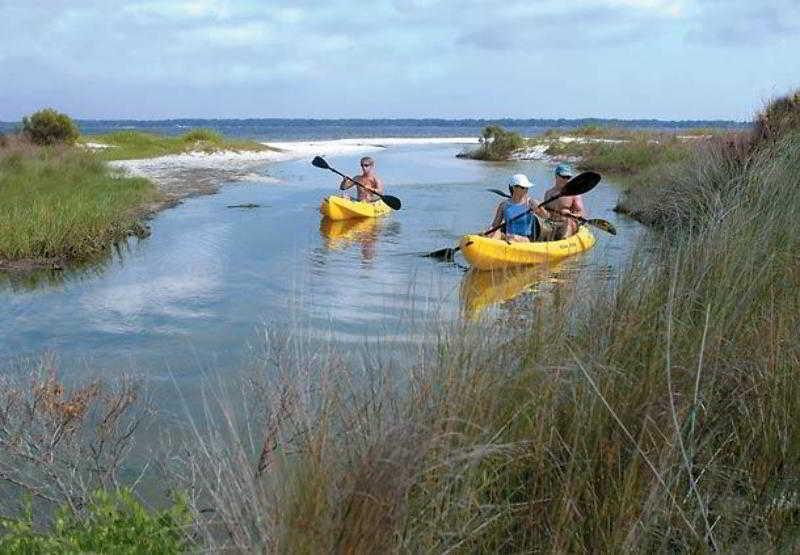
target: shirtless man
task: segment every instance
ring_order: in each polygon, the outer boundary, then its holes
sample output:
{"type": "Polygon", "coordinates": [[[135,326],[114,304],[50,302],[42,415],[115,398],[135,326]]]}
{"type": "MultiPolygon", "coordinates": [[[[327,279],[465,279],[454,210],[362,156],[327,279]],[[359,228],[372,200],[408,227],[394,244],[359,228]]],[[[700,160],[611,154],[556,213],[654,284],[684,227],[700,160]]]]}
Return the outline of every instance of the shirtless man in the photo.
{"type": "MultiPolygon", "coordinates": [[[[575,196],[566,196],[555,200],[547,205],[547,209],[549,213],[549,218],[554,222],[555,230],[555,235],[554,239],[562,239],[571,236],[577,231],[578,222],[574,219],[563,216],[569,214],[586,218],[586,212],[580,195],[575,196]]],[[[555,179],[554,186],[545,193],[545,201],[559,194],[564,185],[569,181],[574,174],[572,168],[566,164],[559,164],[555,170],[555,179]]]]}
{"type": "MultiPolygon", "coordinates": [[[[362,157],[360,163],[362,173],[354,178],[358,183],[378,192],[383,194],[384,190],[383,183],[374,171],[374,160],[370,157],[362,157]]],[[[367,202],[376,202],[380,198],[361,187],[357,187],[357,200],[367,202]]],[[[343,179],[340,185],[340,190],[344,191],[354,186],[354,183],[348,179],[343,179]]]]}

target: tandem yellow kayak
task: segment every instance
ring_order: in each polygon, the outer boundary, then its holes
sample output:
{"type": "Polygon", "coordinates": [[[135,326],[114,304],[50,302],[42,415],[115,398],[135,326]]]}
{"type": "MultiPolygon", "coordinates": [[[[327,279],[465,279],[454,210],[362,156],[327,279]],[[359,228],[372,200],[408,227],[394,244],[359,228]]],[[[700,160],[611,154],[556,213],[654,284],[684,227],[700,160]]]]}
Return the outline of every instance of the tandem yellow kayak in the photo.
{"type": "Polygon", "coordinates": [[[489,238],[479,235],[467,235],[462,238],[460,243],[461,251],[471,266],[483,270],[491,270],[523,265],[551,263],[593,248],[596,240],[587,226],[582,226],[576,234],[563,240],[543,242],[530,242],[508,243],[502,240],[489,238]]]}
{"type": "Polygon", "coordinates": [[[345,220],[357,218],[373,218],[385,215],[392,209],[381,201],[374,202],[374,203],[358,201],[354,201],[347,198],[336,196],[329,196],[324,199],[320,207],[320,211],[322,215],[333,220],[345,220]]]}

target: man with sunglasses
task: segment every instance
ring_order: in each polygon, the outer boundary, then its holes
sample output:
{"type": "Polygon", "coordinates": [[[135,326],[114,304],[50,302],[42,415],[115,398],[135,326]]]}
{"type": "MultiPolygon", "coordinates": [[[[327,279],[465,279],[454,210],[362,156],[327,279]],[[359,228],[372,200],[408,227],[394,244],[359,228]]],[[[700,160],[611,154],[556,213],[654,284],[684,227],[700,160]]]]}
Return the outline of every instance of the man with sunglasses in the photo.
{"type": "MultiPolygon", "coordinates": [[[[572,235],[577,231],[578,223],[575,219],[567,217],[569,214],[586,218],[586,212],[580,195],[560,197],[547,205],[549,217],[554,224],[554,239],[563,239],[572,235]]],[[[558,164],[555,170],[555,179],[554,186],[545,192],[545,201],[559,194],[564,185],[576,174],[568,164],[558,164]]]]}
{"type": "MultiPolygon", "coordinates": [[[[374,171],[375,161],[370,157],[367,156],[360,159],[361,174],[353,178],[360,184],[377,192],[383,194],[384,190],[383,184],[381,180],[374,171]]],[[[357,200],[365,202],[376,202],[380,198],[361,187],[357,187],[357,200]]],[[[340,190],[346,190],[354,186],[353,182],[347,179],[343,179],[340,185],[340,190]]]]}

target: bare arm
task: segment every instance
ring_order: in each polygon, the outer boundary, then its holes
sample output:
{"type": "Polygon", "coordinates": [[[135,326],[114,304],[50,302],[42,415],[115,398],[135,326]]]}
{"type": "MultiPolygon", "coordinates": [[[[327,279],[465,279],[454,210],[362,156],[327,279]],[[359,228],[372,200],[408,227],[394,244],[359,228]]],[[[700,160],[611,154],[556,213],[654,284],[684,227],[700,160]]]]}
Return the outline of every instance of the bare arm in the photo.
{"type": "Polygon", "coordinates": [[[374,189],[377,193],[383,194],[384,192],[384,187],[383,183],[381,179],[377,177],[375,177],[373,181],[374,189]]]}
{"type": "Polygon", "coordinates": [[[585,209],[582,199],[580,195],[573,197],[573,202],[570,208],[573,214],[583,218],[587,217],[587,212],[585,209]]]}
{"type": "Polygon", "coordinates": [[[541,217],[546,218],[548,217],[548,211],[543,207],[539,207],[540,201],[537,199],[530,199],[529,203],[529,207],[532,209],[533,213],[541,217]]]}
{"type": "Polygon", "coordinates": [[[354,183],[350,180],[346,178],[343,178],[339,186],[340,190],[346,190],[354,186],[354,183]]]}
{"type": "Polygon", "coordinates": [[[496,227],[502,223],[504,219],[504,212],[505,202],[501,202],[498,206],[493,220],[490,226],[490,228],[496,227]]]}

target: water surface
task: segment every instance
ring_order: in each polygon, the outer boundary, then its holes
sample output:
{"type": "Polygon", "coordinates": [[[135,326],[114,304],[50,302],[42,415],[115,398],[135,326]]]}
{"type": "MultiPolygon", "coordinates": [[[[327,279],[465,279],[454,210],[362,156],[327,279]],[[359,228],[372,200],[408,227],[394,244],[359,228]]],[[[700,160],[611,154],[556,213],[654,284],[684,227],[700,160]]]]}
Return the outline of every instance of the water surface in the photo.
{"type": "MultiPolygon", "coordinates": [[[[217,195],[194,198],[157,215],[151,222],[153,234],[146,240],[136,240],[98,268],[72,271],[29,287],[5,280],[0,287],[0,363],[8,367],[53,352],[63,372],[98,371],[111,375],[123,371],[145,371],[155,376],[192,376],[209,369],[237,368],[246,361],[253,347],[263,341],[264,328],[289,331],[339,345],[346,351],[375,339],[404,346],[427,340],[425,322],[460,319],[465,302],[462,284],[471,279],[459,264],[441,264],[417,254],[456,244],[460,235],[487,227],[499,198],[484,189],[488,187],[503,188],[508,175],[523,171],[535,180],[538,197],[552,182],[551,167],[541,162],[486,163],[454,158],[462,147],[446,145],[392,147],[373,155],[389,192],[403,199],[403,209],[381,220],[334,226],[325,225],[317,211],[321,197],[336,191],[338,178],[301,160],[266,165],[254,181],[225,185],[217,195]],[[242,203],[260,204],[256,209],[227,208],[242,203]]],[[[607,279],[626,258],[640,226],[612,211],[619,190],[606,179],[584,199],[592,215],[613,221],[620,233],[614,239],[598,231],[596,248],[558,268],[559,279],[607,279]]],[[[333,166],[352,174],[357,167],[357,156],[328,157],[333,166]]],[[[519,291],[530,291],[547,276],[515,277],[519,291]]],[[[502,315],[492,303],[474,312],[502,315]]],[[[505,292],[493,299],[500,303],[509,295],[505,292]]]]}

